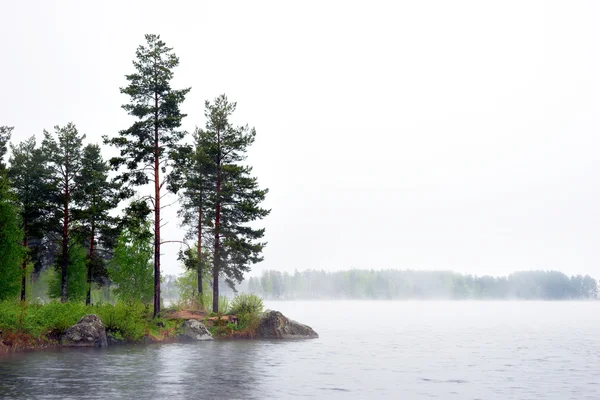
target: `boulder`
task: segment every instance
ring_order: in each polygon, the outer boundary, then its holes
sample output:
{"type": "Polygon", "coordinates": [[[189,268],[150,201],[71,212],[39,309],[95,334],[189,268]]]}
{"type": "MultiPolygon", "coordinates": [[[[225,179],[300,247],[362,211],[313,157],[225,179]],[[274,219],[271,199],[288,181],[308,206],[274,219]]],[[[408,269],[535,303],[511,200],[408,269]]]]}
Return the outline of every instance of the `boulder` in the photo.
{"type": "Polygon", "coordinates": [[[214,340],[211,334],[205,326],[199,321],[195,319],[190,319],[185,321],[180,329],[178,336],[181,340],[195,341],[214,340]]]}
{"type": "Polygon", "coordinates": [[[289,319],[281,313],[277,311],[266,311],[261,317],[259,324],[257,335],[259,338],[278,339],[295,339],[318,338],[318,334],[310,327],[308,326],[289,319]]]}
{"type": "Polygon", "coordinates": [[[84,316],[74,325],[67,329],[61,337],[60,342],[62,346],[75,347],[107,347],[107,339],[105,327],[104,325],[98,316],[94,314],[90,314],[84,316]]]}

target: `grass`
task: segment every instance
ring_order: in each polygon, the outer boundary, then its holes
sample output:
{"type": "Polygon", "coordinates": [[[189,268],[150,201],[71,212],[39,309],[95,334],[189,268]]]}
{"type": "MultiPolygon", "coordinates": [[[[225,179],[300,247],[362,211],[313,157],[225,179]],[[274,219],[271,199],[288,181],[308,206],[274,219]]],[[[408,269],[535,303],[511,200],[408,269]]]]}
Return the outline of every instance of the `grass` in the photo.
{"type": "Polygon", "coordinates": [[[216,314],[217,318],[209,328],[214,337],[241,338],[251,338],[255,337],[258,329],[260,319],[263,309],[263,303],[261,298],[253,294],[239,294],[229,303],[229,314],[237,316],[237,324],[231,323],[226,319],[222,319],[223,313],[216,314]]]}
{"type": "Polygon", "coordinates": [[[229,312],[232,314],[260,314],[263,310],[263,303],[262,298],[254,294],[241,293],[235,296],[231,302],[229,312]]]}
{"type": "MultiPolygon", "coordinates": [[[[0,354],[13,350],[29,349],[57,345],[61,334],[86,314],[97,314],[105,325],[108,336],[118,342],[164,341],[175,337],[184,320],[165,318],[163,312],[153,319],[151,307],[140,303],[130,304],[119,302],[115,304],[103,303],[87,306],[80,302],[61,303],[56,301],[46,303],[36,302],[0,301],[0,330],[2,331],[0,343],[0,354]]],[[[211,323],[204,321],[215,338],[252,338],[256,335],[263,307],[262,299],[256,295],[240,294],[230,301],[225,297],[219,297],[219,308],[224,311],[217,314],[211,313],[206,315],[219,317],[211,323]],[[237,315],[237,324],[223,318],[225,314],[237,315]]]]}
{"type": "Polygon", "coordinates": [[[55,301],[44,304],[35,302],[27,302],[5,301],[0,303],[0,328],[3,332],[1,342],[15,349],[57,344],[60,336],[67,328],[73,325],[83,316],[89,314],[97,314],[105,325],[108,335],[117,340],[122,341],[139,342],[147,337],[153,340],[163,340],[174,335],[181,322],[177,320],[169,320],[152,317],[152,310],[148,305],[118,303],[114,304],[104,303],[90,306],[77,302],[60,303],[55,301]]]}

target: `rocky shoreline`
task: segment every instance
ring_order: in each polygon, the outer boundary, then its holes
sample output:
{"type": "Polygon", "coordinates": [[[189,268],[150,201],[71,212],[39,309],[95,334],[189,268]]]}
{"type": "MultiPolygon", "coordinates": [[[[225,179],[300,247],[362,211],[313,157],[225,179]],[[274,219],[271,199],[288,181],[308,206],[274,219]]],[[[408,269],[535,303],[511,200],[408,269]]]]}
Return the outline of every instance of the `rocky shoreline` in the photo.
{"type": "Polygon", "coordinates": [[[106,329],[101,319],[96,314],[89,314],[84,316],[75,324],[64,331],[55,343],[33,343],[29,346],[22,348],[13,348],[0,340],[0,346],[4,347],[5,353],[14,351],[35,350],[56,347],[104,347],[116,345],[164,342],[191,342],[213,340],[242,339],[285,339],[289,340],[319,338],[318,334],[309,326],[299,323],[288,318],[278,311],[268,311],[262,313],[255,330],[243,336],[236,335],[234,331],[229,334],[220,334],[214,338],[204,322],[210,325],[218,321],[226,321],[230,323],[238,323],[235,316],[225,316],[201,320],[201,315],[196,318],[189,318],[195,314],[188,312],[189,317],[179,318],[175,314],[173,317],[182,321],[181,325],[173,335],[158,339],[147,335],[140,341],[130,342],[111,335],[106,329]]]}

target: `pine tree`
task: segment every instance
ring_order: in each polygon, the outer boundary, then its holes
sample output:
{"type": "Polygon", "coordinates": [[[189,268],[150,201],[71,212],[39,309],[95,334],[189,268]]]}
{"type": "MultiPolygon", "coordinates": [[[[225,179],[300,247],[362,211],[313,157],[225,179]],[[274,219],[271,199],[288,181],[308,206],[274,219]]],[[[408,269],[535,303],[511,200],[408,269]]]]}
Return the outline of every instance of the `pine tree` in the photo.
{"type": "Polygon", "coordinates": [[[212,104],[206,101],[205,115],[207,119],[205,132],[209,154],[215,173],[215,188],[211,202],[215,209],[210,212],[214,218],[213,231],[213,311],[218,312],[219,278],[222,274],[230,285],[243,280],[243,273],[250,270],[250,265],[262,260],[261,254],[266,243],[258,241],[264,236],[264,229],[257,229],[247,225],[253,221],[266,217],[270,211],[259,207],[269,190],[259,189],[257,179],[251,176],[252,168],[239,164],[246,159],[247,148],[254,142],[256,134],[255,129],[244,126],[234,127],[229,120],[236,108],[236,103],[230,103],[225,95],[219,95],[212,104]]]}
{"type": "Polygon", "coordinates": [[[120,156],[112,158],[109,163],[116,169],[125,167],[119,178],[121,182],[136,186],[152,183],[155,191],[151,197],[154,218],[154,316],[160,311],[160,253],[161,239],[160,230],[162,221],[160,217],[162,192],[169,180],[169,173],[179,141],[184,137],[184,132],[178,130],[185,115],[180,112],[180,106],[190,89],[175,90],[170,87],[173,76],[173,69],[179,65],[179,59],[158,35],[145,35],[146,45],[139,46],[136,52],[136,58],[133,62],[136,72],[125,77],[129,83],[127,87],[121,88],[121,92],[130,96],[130,103],[123,105],[128,114],[138,119],[133,125],[127,129],[119,132],[119,136],[110,139],[105,136],[105,143],[113,145],[120,149],[120,156]]]}
{"type": "Polygon", "coordinates": [[[55,126],[55,133],[56,139],[48,132],[44,130],[44,139],[42,145],[45,157],[48,161],[50,170],[59,190],[56,214],[62,220],[61,239],[61,253],[58,261],[61,279],[61,301],[65,303],[68,299],[67,278],[70,261],[70,246],[75,242],[71,240],[72,232],[72,217],[73,209],[72,198],[77,190],[76,179],[82,168],[82,143],[85,135],[80,135],[74,124],[70,123],[63,127],[55,126]]]}
{"type": "Polygon", "coordinates": [[[7,146],[10,140],[11,134],[14,127],[0,126],[0,171],[4,170],[6,169],[6,165],[3,160],[6,154],[7,150],[7,146]]]}
{"type": "Polygon", "coordinates": [[[21,271],[19,265],[24,253],[24,248],[19,244],[23,236],[23,232],[19,225],[19,221],[18,208],[15,203],[15,199],[9,188],[9,182],[7,177],[5,171],[0,171],[0,301],[17,297],[19,292],[21,271]]]}
{"type": "Polygon", "coordinates": [[[181,256],[187,269],[195,269],[197,273],[197,288],[198,294],[202,294],[203,290],[202,283],[203,267],[206,262],[205,257],[209,251],[206,242],[211,240],[206,237],[212,223],[208,217],[208,211],[211,207],[215,185],[215,166],[211,159],[215,149],[209,135],[197,127],[193,134],[194,143],[180,153],[180,160],[178,172],[182,180],[182,189],[180,193],[180,207],[178,214],[182,221],[182,225],[188,227],[185,239],[195,241],[195,249],[188,249],[181,256]]]}
{"type": "Polygon", "coordinates": [[[104,233],[108,235],[116,220],[108,214],[118,205],[120,198],[119,184],[108,180],[109,165],[102,158],[100,146],[93,144],[89,144],[83,150],[80,173],[76,176],[75,181],[78,189],[73,196],[73,200],[77,202],[79,208],[74,214],[74,219],[79,223],[80,235],[83,243],[87,243],[87,286],[86,305],[91,303],[91,287],[94,277],[98,279],[106,276],[106,271],[102,257],[95,253],[97,240],[104,241],[104,233]]]}
{"type": "MultiPolygon", "coordinates": [[[[43,238],[49,220],[51,197],[56,193],[56,188],[52,186],[52,181],[42,150],[36,146],[36,140],[34,136],[15,146],[11,145],[12,154],[10,160],[10,167],[7,174],[11,180],[11,185],[19,206],[19,211],[23,232],[23,247],[26,251],[31,248],[33,243],[39,244],[43,238]]],[[[26,291],[26,272],[27,264],[31,257],[26,253],[23,258],[22,265],[21,300],[25,301],[26,291]]]]}

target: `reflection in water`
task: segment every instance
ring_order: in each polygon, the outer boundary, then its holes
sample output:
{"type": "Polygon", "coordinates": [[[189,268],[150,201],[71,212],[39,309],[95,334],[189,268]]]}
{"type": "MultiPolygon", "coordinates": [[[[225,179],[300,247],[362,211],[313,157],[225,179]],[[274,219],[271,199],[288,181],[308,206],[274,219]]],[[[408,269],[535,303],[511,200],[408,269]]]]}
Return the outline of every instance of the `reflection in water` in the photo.
{"type": "Polygon", "coordinates": [[[184,399],[191,398],[258,398],[261,386],[259,378],[255,373],[255,364],[261,361],[257,353],[259,347],[250,342],[241,341],[237,342],[207,342],[183,344],[114,347],[106,349],[62,349],[23,354],[16,354],[0,359],[0,398],[40,397],[48,399],[59,398],[86,398],[91,399],[122,398],[125,394],[132,395],[137,399],[166,398],[184,399]]]}

